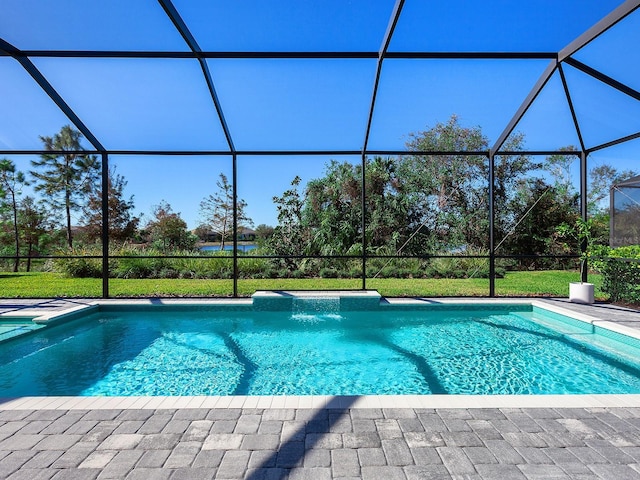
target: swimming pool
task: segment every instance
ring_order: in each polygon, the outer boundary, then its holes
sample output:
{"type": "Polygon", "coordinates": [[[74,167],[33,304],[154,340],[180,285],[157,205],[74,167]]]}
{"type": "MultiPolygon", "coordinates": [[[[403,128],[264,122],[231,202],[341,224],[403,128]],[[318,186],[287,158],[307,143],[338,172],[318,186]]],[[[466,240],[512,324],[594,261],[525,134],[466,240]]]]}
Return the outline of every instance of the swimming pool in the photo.
{"type": "Polygon", "coordinates": [[[639,341],[632,338],[601,331],[592,325],[527,305],[382,305],[364,308],[332,298],[304,302],[263,306],[234,304],[211,306],[100,306],[76,319],[2,343],[0,347],[0,397],[55,395],[91,396],[224,395],[395,395],[464,394],[478,395],[531,394],[640,393],[639,341]]]}

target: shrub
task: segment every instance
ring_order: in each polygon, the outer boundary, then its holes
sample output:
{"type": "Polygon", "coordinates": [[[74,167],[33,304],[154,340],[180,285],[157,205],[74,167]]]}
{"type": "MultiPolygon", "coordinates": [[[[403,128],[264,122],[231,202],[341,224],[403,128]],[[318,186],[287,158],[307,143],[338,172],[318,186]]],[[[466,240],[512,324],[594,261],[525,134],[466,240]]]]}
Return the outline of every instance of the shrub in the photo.
{"type": "Polygon", "coordinates": [[[355,266],[351,265],[346,273],[347,274],[347,278],[360,278],[362,275],[362,267],[360,266],[355,266]]]}
{"type": "Polygon", "coordinates": [[[399,274],[400,270],[394,265],[390,265],[383,267],[380,271],[380,273],[379,277],[384,278],[399,278],[399,274]]]}
{"type": "Polygon", "coordinates": [[[145,259],[128,258],[124,259],[118,259],[115,270],[113,273],[117,278],[132,279],[150,278],[152,275],[154,270],[152,265],[150,259],[145,259]]]}
{"type": "Polygon", "coordinates": [[[615,249],[611,249],[608,257],[599,258],[592,262],[602,274],[602,290],[609,295],[611,301],[631,304],[640,305],[640,246],[636,245],[634,246],[620,247],[615,249]]]}
{"type": "Polygon", "coordinates": [[[84,278],[100,278],[102,275],[102,259],[82,258],[74,258],[72,259],[59,259],[56,266],[57,270],[71,277],[84,278]]]}
{"type": "Polygon", "coordinates": [[[329,268],[325,267],[320,270],[320,277],[323,278],[338,278],[338,272],[337,270],[333,268],[329,268]]]}
{"type": "MultiPolygon", "coordinates": [[[[423,269],[425,277],[436,278],[482,278],[485,271],[488,278],[489,262],[488,258],[478,258],[470,256],[464,257],[442,257],[430,259],[427,265],[423,269]]],[[[476,252],[469,250],[466,254],[473,255],[488,255],[488,253],[483,251],[476,252]]]]}
{"type": "Polygon", "coordinates": [[[292,278],[299,279],[304,278],[304,273],[300,270],[294,270],[290,272],[291,279],[292,278]]]}
{"type": "MultiPolygon", "coordinates": [[[[102,259],[98,258],[58,258],[52,260],[49,266],[51,271],[65,274],[70,277],[85,278],[100,278],[102,275],[102,259]]],[[[101,251],[97,249],[72,249],[74,250],[57,252],[58,255],[69,255],[87,257],[101,255],[101,251]]]]}
{"type": "MultiPolygon", "coordinates": [[[[238,266],[241,278],[261,278],[265,271],[270,270],[272,264],[269,259],[255,258],[241,258],[241,256],[238,260],[238,266]]],[[[231,262],[228,263],[232,266],[231,262]]]]}

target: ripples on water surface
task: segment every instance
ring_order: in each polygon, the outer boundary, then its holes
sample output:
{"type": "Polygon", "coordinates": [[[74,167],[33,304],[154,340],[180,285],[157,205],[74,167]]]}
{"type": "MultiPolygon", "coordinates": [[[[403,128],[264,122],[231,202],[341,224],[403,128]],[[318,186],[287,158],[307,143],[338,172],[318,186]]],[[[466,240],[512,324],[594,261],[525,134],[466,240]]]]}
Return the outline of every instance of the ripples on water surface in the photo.
{"type": "Polygon", "coordinates": [[[597,338],[581,329],[563,325],[561,334],[527,318],[531,313],[508,313],[504,311],[418,311],[385,309],[380,312],[265,312],[188,309],[166,312],[102,313],[0,345],[0,396],[45,395],[352,395],[375,394],[542,394],[575,393],[640,393],[640,369],[635,362],[637,352],[626,346],[614,354],[607,339],[590,346],[597,338]]]}

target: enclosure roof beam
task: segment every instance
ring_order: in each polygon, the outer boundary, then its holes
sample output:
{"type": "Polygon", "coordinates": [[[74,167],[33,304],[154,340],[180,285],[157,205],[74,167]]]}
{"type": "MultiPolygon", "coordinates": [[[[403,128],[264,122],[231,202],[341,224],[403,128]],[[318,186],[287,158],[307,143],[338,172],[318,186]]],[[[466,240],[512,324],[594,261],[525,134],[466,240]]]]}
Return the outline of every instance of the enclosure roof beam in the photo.
{"type": "Polygon", "coordinates": [[[516,126],[525,114],[557,69],[557,60],[552,60],[545,69],[537,81],[508,124],[498,138],[490,151],[490,155],[496,155],[516,126]]]}
{"type": "Polygon", "coordinates": [[[625,136],[609,142],[592,147],[587,149],[585,152],[590,153],[607,148],[611,147],[630,141],[640,138],[640,132],[638,132],[633,134],[625,136]]]}
{"type": "Polygon", "coordinates": [[[558,64],[558,69],[563,87],[572,118],[572,119],[580,145],[581,151],[585,151],[585,146],[583,137],[581,131],[580,125],[577,117],[569,88],[565,77],[563,68],[562,64],[558,64]]]}
{"type": "Polygon", "coordinates": [[[220,122],[224,132],[225,137],[231,153],[235,153],[235,148],[230,131],[223,112],[214,84],[211,74],[206,61],[201,55],[202,50],[173,4],[170,0],[158,0],[164,10],[189,47],[195,55],[199,62],[220,122]]]}
{"type": "Polygon", "coordinates": [[[99,141],[65,101],[57,91],[31,61],[17,48],[0,38],[0,50],[18,61],[27,72],[36,82],[40,87],[53,101],[58,107],[93,146],[98,151],[103,152],[106,150],[99,141]]]}
{"type": "Polygon", "coordinates": [[[640,7],[640,0],[627,0],[570,43],[558,53],[558,61],[564,61],[576,52],[632,13],[640,7]]]}
{"type": "Polygon", "coordinates": [[[565,62],[566,63],[590,76],[639,101],[640,101],[640,92],[614,79],[591,67],[583,63],[572,58],[568,58],[565,62]]]}
{"type": "Polygon", "coordinates": [[[569,44],[558,53],[557,59],[551,61],[517,111],[507,126],[498,138],[491,150],[492,155],[496,154],[520,121],[554,73],[559,63],[565,61],[569,64],[570,56],[619,22],[640,7],[640,0],[626,0],[626,1],[569,44]]]}
{"type": "MultiPolygon", "coordinates": [[[[38,155],[46,153],[55,154],[75,153],[80,154],[97,154],[105,152],[111,155],[175,156],[229,156],[234,155],[228,151],[190,150],[99,150],[61,151],[54,150],[48,151],[33,149],[20,149],[12,150],[0,149],[0,155],[38,155]]],[[[362,155],[362,150],[236,150],[235,156],[353,156],[362,155]]],[[[489,156],[490,152],[486,150],[478,151],[449,151],[419,150],[414,151],[402,150],[365,150],[364,155],[395,156],[443,156],[447,155],[462,156],[489,156]]],[[[553,150],[519,150],[515,151],[500,151],[495,155],[507,155],[511,156],[526,155],[552,155],[581,154],[577,151],[553,150]]],[[[631,135],[627,140],[635,138],[631,135]]]]}
{"type": "Polygon", "coordinates": [[[364,155],[368,145],[377,95],[383,62],[401,13],[404,4],[404,0],[396,0],[390,19],[389,23],[382,42],[381,47],[378,53],[375,79],[370,103],[370,107],[362,150],[362,154],[364,155]]]}
{"type": "MultiPolygon", "coordinates": [[[[315,51],[311,52],[297,51],[255,51],[239,52],[216,51],[143,51],[102,50],[21,50],[26,57],[63,58],[109,58],[196,59],[200,58],[215,59],[378,59],[380,53],[373,51],[315,51]]],[[[440,52],[408,52],[397,51],[384,53],[385,59],[501,59],[505,60],[514,59],[557,59],[557,53],[553,52],[440,52]]],[[[0,51],[0,56],[10,56],[7,53],[0,51]]]]}
{"type": "Polygon", "coordinates": [[[501,60],[516,60],[557,59],[557,52],[520,52],[516,51],[488,52],[479,51],[473,52],[440,52],[436,51],[416,52],[405,52],[395,51],[393,52],[385,52],[384,57],[386,59],[449,59],[472,60],[476,59],[501,60]]]}

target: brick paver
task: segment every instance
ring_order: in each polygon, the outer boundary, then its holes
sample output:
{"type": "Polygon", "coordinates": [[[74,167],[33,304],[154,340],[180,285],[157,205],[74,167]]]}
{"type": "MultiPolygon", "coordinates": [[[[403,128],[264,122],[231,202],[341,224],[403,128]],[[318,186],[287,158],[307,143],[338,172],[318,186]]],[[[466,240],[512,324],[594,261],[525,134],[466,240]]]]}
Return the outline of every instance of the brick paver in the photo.
{"type": "Polygon", "coordinates": [[[436,479],[463,478],[485,480],[497,478],[522,479],[640,479],[640,408],[456,409],[358,409],[336,410],[287,409],[273,410],[210,409],[75,411],[0,411],[0,431],[4,437],[0,445],[0,479],[49,479],[53,478],[114,479],[260,479],[436,479]],[[227,422],[219,434],[214,427],[217,422],[227,422]],[[96,425],[84,433],[76,425],[96,425]],[[541,428],[532,428],[532,421],[541,428]]]}

